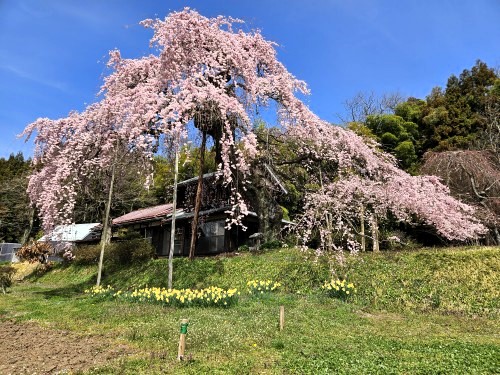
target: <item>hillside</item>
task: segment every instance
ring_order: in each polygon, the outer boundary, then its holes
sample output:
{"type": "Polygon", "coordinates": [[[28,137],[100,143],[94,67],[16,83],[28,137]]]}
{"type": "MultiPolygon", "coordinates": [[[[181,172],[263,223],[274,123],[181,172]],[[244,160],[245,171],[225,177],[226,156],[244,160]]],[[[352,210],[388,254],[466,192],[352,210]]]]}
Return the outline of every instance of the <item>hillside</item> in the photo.
{"type": "MultiPolygon", "coordinates": [[[[331,269],[341,278],[346,278],[358,286],[358,292],[351,302],[367,308],[397,311],[402,309],[435,310],[445,313],[497,314],[499,306],[499,286],[500,254],[499,248],[480,248],[426,249],[414,252],[368,253],[355,257],[348,257],[345,266],[340,266],[335,260],[304,253],[295,249],[282,249],[253,254],[247,253],[209,258],[198,258],[192,262],[185,258],[174,259],[174,288],[201,288],[214,285],[224,288],[244,289],[248,281],[254,279],[280,281],[285,292],[297,294],[316,293],[325,280],[331,277],[331,269]]],[[[124,267],[115,266],[104,271],[103,284],[123,289],[147,286],[167,287],[167,259],[157,259],[141,264],[124,267]]],[[[31,277],[34,282],[58,285],[92,285],[95,279],[96,266],[72,266],[57,268],[40,277],[31,277]]]]}
{"type": "MultiPolygon", "coordinates": [[[[58,267],[42,275],[31,275],[0,300],[0,322],[14,322],[22,328],[29,322],[45,327],[42,332],[64,332],[67,337],[78,335],[91,342],[100,340],[111,348],[124,347],[122,356],[106,365],[100,364],[88,373],[98,374],[129,373],[232,373],[313,374],[324,373],[353,374],[365,373],[398,374],[462,373],[493,374],[499,369],[498,352],[500,346],[498,317],[500,252],[498,248],[457,248],[453,249],[426,249],[416,252],[365,254],[356,259],[349,259],[344,267],[336,266],[336,273],[357,285],[357,294],[346,302],[326,297],[319,287],[329,276],[329,262],[323,258],[317,260],[294,249],[281,249],[255,254],[198,259],[193,262],[176,258],[174,280],[175,288],[217,286],[239,288],[242,292],[238,303],[230,308],[202,307],[179,308],[114,300],[92,299],[81,292],[95,281],[95,266],[58,267]],[[246,292],[246,282],[253,279],[279,280],[283,286],[278,293],[250,297],[246,292]],[[176,362],[179,322],[181,318],[190,318],[187,346],[188,361],[176,362]],[[285,306],[285,330],[277,330],[279,305],[285,306]]],[[[107,268],[103,282],[122,290],[146,285],[165,286],[167,262],[161,259],[121,269],[107,268]]]]}

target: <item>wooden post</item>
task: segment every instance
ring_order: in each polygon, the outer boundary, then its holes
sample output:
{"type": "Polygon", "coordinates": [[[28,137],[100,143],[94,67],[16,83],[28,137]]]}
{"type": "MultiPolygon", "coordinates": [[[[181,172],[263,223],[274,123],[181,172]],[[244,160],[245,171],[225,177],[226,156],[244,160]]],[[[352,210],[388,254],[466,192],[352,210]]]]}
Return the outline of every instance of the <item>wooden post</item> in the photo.
{"type": "Polygon", "coordinates": [[[279,322],[280,326],[280,330],[281,332],[284,328],[284,306],[282,305],[281,304],[280,309],[279,322]]]}
{"type": "Polygon", "coordinates": [[[180,361],[183,360],[184,356],[186,342],[186,338],[188,323],[188,319],[182,319],[181,322],[180,335],[178,351],[178,355],[177,359],[180,361]]]}

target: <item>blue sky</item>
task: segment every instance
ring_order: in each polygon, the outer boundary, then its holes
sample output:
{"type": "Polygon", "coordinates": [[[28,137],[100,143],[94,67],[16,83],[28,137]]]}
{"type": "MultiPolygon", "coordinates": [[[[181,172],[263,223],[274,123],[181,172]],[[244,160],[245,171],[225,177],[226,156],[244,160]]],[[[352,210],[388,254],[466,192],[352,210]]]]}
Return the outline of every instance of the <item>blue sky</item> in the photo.
{"type": "Polygon", "coordinates": [[[406,96],[425,97],[433,87],[445,85],[448,77],[474,65],[476,59],[481,59],[491,67],[500,66],[500,0],[388,0],[384,1],[354,0],[225,0],[174,1],[170,0],[0,0],[0,157],[7,157],[11,152],[23,151],[27,156],[31,154],[31,147],[15,137],[25,126],[39,117],[63,118],[72,110],[82,110],[86,104],[93,102],[100,86],[109,49],[120,48],[124,57],[138,57],[149,53],[150,32],[137,24],[144,18],[164,17],[170,12],[188,6],[207,16],[226,15],[244,19],[248,29],[260,28],[265,37],[278,43],[278,57],[293,74],[308,83],[313,94],[306,99],[312,110],[327,121],[338,122],[338,114],[343,112],[343,102],[361,91],[383,94],[397,91],[406,96]]]}

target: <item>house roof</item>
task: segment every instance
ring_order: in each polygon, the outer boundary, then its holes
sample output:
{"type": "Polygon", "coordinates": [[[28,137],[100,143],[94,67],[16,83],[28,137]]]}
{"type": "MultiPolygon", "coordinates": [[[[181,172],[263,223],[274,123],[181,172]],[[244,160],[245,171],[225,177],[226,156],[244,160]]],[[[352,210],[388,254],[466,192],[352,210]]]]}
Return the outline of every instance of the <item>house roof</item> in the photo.
{"type": "MultiPolygon", "coordinates": [[[[198,181],[199,177],[197,176],[183,181],[178,182],[177,186],[181,186],[189,184],[193,182],[198,181]]],[[[206,173],[202,176],[204,180],[205,179],[213,176],[217,176],[218,172],[209,172],[211,173],[206,173]]]]}
{"type": "Polygon", "coordinates": [[[165,204],[151,207],[137,210],[124,215],[114,219],[113,221],[113,225],[120,225],[132,223],[137,222],[142,222],[156,219],[160,219],[172,213],[173,205],[171,204],[165,204]]]}
{"type": "MultiPolygon", "coordinates": [[[[165,204],[161,205],[134,211],[119,217],[113,220],[113,224],[118,226],[123,225],[137,223],[142,223],[156,220],[160,220],[165,223],[172,221],[172,212],[173,204],[165,204]]],[[[190,218],[194,216],[194,212],[185,212],[182,208],[176,210],[176,219],[179,220],[190,218]]],[[[208,215],[213,213],[226,211],[231,207],[227,206],[228,207],[221,207],[198,212],[200,216],[208,215]]]]}
{"type": "MultiPolygon", "coordinates": [[[[165,205],[160,205],[133,211],[127,214],[114,219],[113,221],[113,225],[123,225],[137,223],[142,223],[156,220],[160,220],[164,223],[168,223],[172,220],[173,206],[172,204],[163,204],[165,205]]],[[[227,206],[200,211],[198,215],[202,216],[208,215],[220,212],[227,212],[230,208],[230,206],[227,206]]],[[[179,220],[188,219],[194,217],[194,212],[191,211],[187,212],[182,209],[176,209],[176,219],[179,220]]],[[[282,223],[286,225],[296,225],[294,222],[283,219],[282,223]]],[[[249,211],[247,216],[257,216],[256,212],[249,211]]]]}
{"type": "Polygon", "coordinates": [[[101,233],[101,223],[83,223],[85,224],[80,224],[62,225],[56,226],[52,232],[41,237],[39,241],[45,242],[48,241],[59,242],[57,241],[71,242],[88,241],[99,240],[101,233]]]}
{"type": "MultiPolygon", "coordinates": [[[[222,207],[205,210],[199,212],[199,217],[212,214],[220,212],[224,212],[231,208],[229,207],[231,206],[225,206],[227,207],[222,207]]],[[[176,220],[180,220],[184,219],[191,218],[195,215],[193,211],[185,212],[185,211],[181,209],[176,211],[176,220]]],[[[166,222],[170,222],[172,220],[172,216],[170,214],[169,216],[166,221],[166,222]]]]}

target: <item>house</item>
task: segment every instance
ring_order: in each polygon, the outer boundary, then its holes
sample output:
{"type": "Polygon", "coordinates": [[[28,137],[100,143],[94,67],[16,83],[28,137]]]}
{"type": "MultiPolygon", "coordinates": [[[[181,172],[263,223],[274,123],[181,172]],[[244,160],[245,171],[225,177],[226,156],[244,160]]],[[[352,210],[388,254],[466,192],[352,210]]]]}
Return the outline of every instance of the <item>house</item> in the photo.
{"type": "Polygon", "coordinates": [[[52,250],[47,260],[52,261],[61,261],[61,253],[72,248],[77,244],[95,244],[99,242],[101,238],[102,227],[101,223],[85,223],[81,224],[73,224],[56,226],[53,231],[41,237],[37,242],[46,242],[50,243],[52,250]]]}
{"type": "MultiPolygon", "coordinates": [[[[203,191],[201,207],[199,215],[199,230],[195,254],[200,255],[216,254],[235,250],[248,241],[249,236],[258,231],[258,221],[255,213],[251,213],[244,218],[243,224],[248,228],[244,232],[241,227],[234,226],[230,229],[226,229],[226,220],[230,215],[226,212],[231,208],[230,201],[230,191],[216,177],[216,173],[208,173],[203,176],[203,191]]],[[[113,229],[126,228],[138,231],[144,238],[148,238],[156,249],[158,256],[168,256],[170,249],[170,239],[173,204],[164,204],[134,211],[113,220],[113,229]]],[[[198,178],[197,177],[178,183],[174,249],[174,255],[185,256],[189,254],[192,221],[194,214],[194,207],[198,178]]]]}
{"type": "Polygon", "coordinates": [[[66,248],[68,244],[86,243],[90,244],[100,242],[102,226],[100,223],[85,223],[83,224],[78,224],[62,225],[56,226],[52,232],[41,237],[38,241],[43,242],[50,242],[56,251],[62,249],[66,248]]]}

